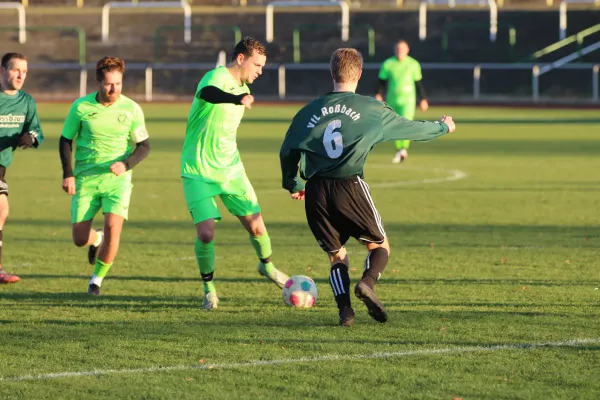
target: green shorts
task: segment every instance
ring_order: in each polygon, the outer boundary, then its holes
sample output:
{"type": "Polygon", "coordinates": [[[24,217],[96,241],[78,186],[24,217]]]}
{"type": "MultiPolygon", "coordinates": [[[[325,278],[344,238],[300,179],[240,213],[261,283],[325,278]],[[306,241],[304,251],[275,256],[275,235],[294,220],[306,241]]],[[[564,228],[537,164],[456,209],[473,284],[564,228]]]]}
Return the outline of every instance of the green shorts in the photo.
{"type": "Polygon", "coordinates": [[[183,184],[184,194],[188,209],[192,217],[194,224],[210,219],[214,219],[218,221],[222,218],[217,206],[216,197],[219,196],[221,200],[230,213],[235,216],[244,216],[251,215],[262,212],[252,185],[245,174],[231,181],[225,183],[207,182],[183,177],[183,184]]]}
{"type": "Polygon", "coordinates": [[[390,105],[393,110],[399,115],[405,118],[413,121],[416,113],[416,104],[414,103],[407,103],[405,104],[398,104],[390,105]]]}
{"type": "Polygon", "coordinates": [[[80,177],[76,179],[76,192],[72,199],[71,210],[71,222],[74,223],[92,220],[101,208],[103,214],[109,213],[118,215],[127,220],[130,200],[133,185],[131,182],[131,173],[126,173],[120,176],[117,176],[111,173],[106,174],[80,177]]]}

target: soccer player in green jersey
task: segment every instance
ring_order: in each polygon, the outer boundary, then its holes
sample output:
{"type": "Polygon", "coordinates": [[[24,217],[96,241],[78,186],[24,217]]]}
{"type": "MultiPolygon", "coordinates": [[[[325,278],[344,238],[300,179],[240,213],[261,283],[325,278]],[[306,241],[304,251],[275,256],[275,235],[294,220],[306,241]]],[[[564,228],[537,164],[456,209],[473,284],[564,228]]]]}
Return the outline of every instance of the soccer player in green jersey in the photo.
{"type": "Polygon", "coordinates": [[[0,69],[0,189],[0,284],[15,283],[21,280],[18,276],[6,273],[3,269],[1,263],[3,228],[9,214],[8,187],[5,177],[6,170],[12,162],[14,150],[18,147],[25,149],[32,147],[37,148],[43,140],[43,136],[37,113],[36,103],[31,96],[21,90],[26,78],[28,70],[27,60],[24,55],[17,53],[5,53],[1,60],[0,69]]]}
{"type": "Polygon", "coordinates": [[[351,305],[350,292],[349,262],[344,245],[351,236],[366,246],[369,252],[364,263],[364,273],[354,289],[354,293],[366,306],[371,317],[379,322],[387,322],[388,316],[383,305],[375,294],[374,287],[387,266],[390,249],[381,217],[376,209],[367,184],[363,179],[365,162],[372,148],[379,143],[394,140],[406,140],[427,141],[453,131],[455,127],[451,117],[444,117],[439,121],[412,121],[398,115],[388,105],[373,98],[355,94],[362,72],[363,60],[361,55],[356,49],[336,49],[331,58],[330,65],[333,82],[333,91],[312,101],[301,109],[293,119],[280,150],[283,188],[289,191],[293,199],[305,199],[305,210],[308,224],[318,244],[328,254],[331,267],[329,280],[339,311],[339,325],[348,326],[354,324],[354,312],[351,305]],[[307,180],[306,185],[298,178],[298,166],[300,162],[300,178],[307,180]]]}
{"type": "MultiPolygon", "coordinates": [[[[421,67],[418,61],[408,55],[410,50],[407,42],[403,40],[399,40],[395,47],[395,56],[385,60],[380,69],[379,74],[379,90],[375,97],[378,101],[383,101],[385,95],[385,100],[392,108],[399,115],[411,120],[415,118],[416,102],[416,97],[415,84],[419,88],[420,102],[420,107],[422,111],[426,111],[429,107],[425,90],[422,84],[422,76],[421,67]]],[[[392,161],[394,163],[399,163],[405,160],[408,155],[408,149],[410,145],[410,140],[397,140],[395,146],[397,151],[392,161]]]]}
{"type": "Polygon", "coordinates": [[[96,79],[98,83],[98,91],[80,98],[73,103],[65,121],[59,144],[59,149],[63,172],[62,189],[73,196],[71,206],[72,233],[74,244],[79,247],[89,246],[88,257],[89,263],[96,266],[89,282],[88,292],[93,295],[99,295],[103,279],[107,274],[117,254],[123,225],[127,218],[132,188],[132,168],[149,155],[150,145],[143,112],[138,104],[121,93],[125,63],[119,58],[105,57],[98,62],[96,68],[96,79]],[[92,230],[93,219],[100,209],[104,215],[104,230],[92,230]],[[76,144],[74,172],[71,165],[73,139],[76,144]]]}
{"type": "Polygon", "coordinates": [[[272,255],[271,242],[261,215],[261,210],[253,188],[247,177],[237,148],[236,135],[246,107],[250,109],[254,101],[247,85],[253,83],[261,74],[266,61],[267,52],[264,46],[256,40],[246,37],[235,46],[230,65],[219,67],[206,73],[200,81],[189,113],[181,160],[181,174],[186,203],[196,228],[195,253],[200,274],[204,284],[204,295],[203,310],[216,309],[219,301],[214,284],[215,254],[214,234],[216,222],[222,219],[215,200],[218,196],[230,213],[238,218],[249,234],[251,243],[259,259],[258,271],[281,288],[289,277],[275,268],[271,260],[272,255]]]}

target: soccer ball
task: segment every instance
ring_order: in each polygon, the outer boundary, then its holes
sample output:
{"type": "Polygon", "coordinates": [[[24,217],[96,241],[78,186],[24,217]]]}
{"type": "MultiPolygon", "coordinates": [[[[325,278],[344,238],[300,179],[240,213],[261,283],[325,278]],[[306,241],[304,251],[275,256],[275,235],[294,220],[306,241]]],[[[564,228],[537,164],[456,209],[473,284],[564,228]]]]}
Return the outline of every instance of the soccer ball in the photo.
{"type": "Polygon", "coordinates": [[[309,277],[301,275],[296,275],[287,280],[282,290],[282,296],[284,301],[287,305],[299,308],[309,308],[313,306],[317,299],[317,290],[315,282],[309,277]]]}

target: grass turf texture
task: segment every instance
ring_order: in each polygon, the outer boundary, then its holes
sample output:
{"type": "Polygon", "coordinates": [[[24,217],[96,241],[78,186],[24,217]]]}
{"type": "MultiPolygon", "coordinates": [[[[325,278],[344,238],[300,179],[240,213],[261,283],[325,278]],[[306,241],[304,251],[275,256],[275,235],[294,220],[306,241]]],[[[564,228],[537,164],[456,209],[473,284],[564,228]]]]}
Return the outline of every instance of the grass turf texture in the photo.
{"type": "MultiPolygon", "coordinates": [[[[520,399],[597,398],[600,388],[597,372],[600,345],[597,341],[571,346],[498,349],[494,351],[463,351],[459,348],[600,338],[600,274],[598,270],[600,164],[598,111],[453,108],[435,108],[417,117],[435,119],[445,113],[455,117],[458,132],[427,144],[413,143],[406,164],[392,166],[393,143],[379,145],[369,158],[365,174],[392,245],[391,261],[376,290],[390,312],[390,323],[381,326],[369,318],[362,304],[353,298],[358,323],[348,330],[337,327],[337,312],[328,283],[329,266],[306,225],[302,203],[292,201],[280,187],[278,150],[296,106],[260,106],[247,112],[237,137],[248,175],[256,188],[273,245],[275,265],[291,275],[302,274],[315,278],[320,294],[314,309],[300,311],[284,306],[279,289],[256,273],[256,259],[243,227],[221,207],[224,219],[216,228],[216,283],[221,302],[215,312],[201,312],[201,283],[193,254],[194,229],[185,206],[179,175],[179,157],[189,105],[142,104],[151,136],[152,155],[135,169],[132,201],[117,259],[103,285],[104,296],[94,299],[85,292],[93,268],[86,263],[86,250],[72,246],[69,218],[70,198],[62,192],[57,143],[68,104],[39,104],[46,141],[39,150],[18,151],[6,177],[10,187],[11,214],[4,230],[4,269],[22,276],[20,284],[0,286],[0,398],[129,398],[134,399],[191,398],[319,398],[520,399]],[[18,381],[6,380],[30,375],[115,369],[106,375],[51,377],[18,381]],[[114,371],[175,366],[183,369],[119,373],[114,371]],[[393,357],[358,358],[367,354],[413,352],[393,357]],[[314,357],[312,361],[268,364],[314,357]],[[456,349],[436,354],[433,349],[456,349]]],[[[348,244],[353,282],[361,275],[365,252],[355,242],[348,244]]]]}

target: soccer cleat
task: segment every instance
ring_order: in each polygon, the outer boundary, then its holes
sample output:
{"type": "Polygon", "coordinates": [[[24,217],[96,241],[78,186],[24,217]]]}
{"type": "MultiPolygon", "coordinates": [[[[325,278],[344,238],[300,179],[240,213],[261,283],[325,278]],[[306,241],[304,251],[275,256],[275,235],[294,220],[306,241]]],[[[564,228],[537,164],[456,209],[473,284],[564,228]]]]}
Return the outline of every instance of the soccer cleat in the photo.
{"type": "Polygon", "coordinates": [[[368,310],[369,315],[375,320],[381,323],[387,322],[388,318],[387,312],[385,310],[383,305],[376,295],[374,291],[368,285],[363,282],[359,281],[355,288],[355,294],[366,306],[368,310]]]}
{"type": "Polygon", "coordinates": [[[95,265],[98,252],[104,241],[104,234],[102,229],[97,229],[96,231],[98,235],[101,235],[101,241],[100,245],[96,246],[93,245],[93,244],[89,246],[88,255],[88,260],[89,264],[94,265],[95,265]]]}
{"type": "Polygon", "coordinates": [[[100,290],[100,286],[99,286],[95,284],[90,284],[88,287],[88,293],[95,296],[100,296],[101,294],[100,290]]]}
{"type": "Polygon", "coordinates": [[[216,292],[207,292],[204,297],[204,299],[202,309],[205,310],[210,310],[218,308],[218,304],[219,300],[217,296],[216,292]]]}
{"type": "Polygon", "coordinates": [[[282,290],[289,277],[289,276],[273,267],[271,274],[267,273],[265,264],[259,262],[258,266],[258,270],[259,274],[266,277],[274,283],[282,290]]]}
{"type": "Polygon", "coordinates": [[[350,307],[345,307],[340,313],[339,326],[348,327],[352,326],[354,324],[355,320],[355,314],[352,308],[350,307]]]}
{"type": "Polygon", "coordinates": [[[404,161],[408,156],[408,153],[406,149],[400,149],[395,155],[392,161],[392,163],[400,163],[404,161]]]}
{"type": "Polygon", "coordinates": [[[16,283],[20,281],[20,279],[18,276],[10,274],[4,272],[4,270],[0,269],[0,284],[5,284],[16,283]]]}

